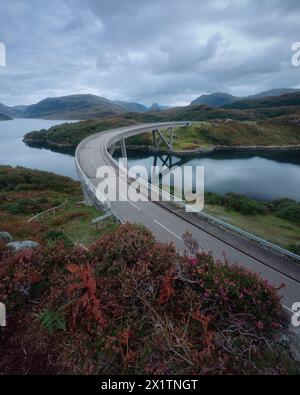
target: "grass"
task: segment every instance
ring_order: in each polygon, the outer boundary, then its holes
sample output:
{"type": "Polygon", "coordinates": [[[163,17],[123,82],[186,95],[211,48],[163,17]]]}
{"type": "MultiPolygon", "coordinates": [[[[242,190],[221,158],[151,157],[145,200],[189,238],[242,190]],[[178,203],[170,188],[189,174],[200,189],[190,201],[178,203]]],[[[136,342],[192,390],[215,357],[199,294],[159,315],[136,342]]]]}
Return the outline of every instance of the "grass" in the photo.
{"type": "MultiPolygon", "coordinates": [[[[259,122],[249,121],[241,122],[232,120],[224,121],[219,120],[217,121],[203,122],[187,127],[183,127],[175,128],[174,145],[175,151],[179,151],[192,150],[202,148],[207,148],[218,145],[221,146],[255,146],[259,145],[264,146],[277,146],[296,145],[300,144],[300,126],[284,124],[276,124],[272,122],[259,122]]],[[[152,145],[152,136],[150,132],[145,134],[133,137],[127,140],[129,145],[152,145]]],[[[166,145],[162,141],[161,148],[166,149],[166,145]]]]}
{"type": "Polygon", "coordinates": [[[100,212],[93,207],[85,206],[78,206],[78,201],[83,198],[79,196],[69,200],[67,208],[55,216],[51,217],[45,221],[46,224],[55,230],[63,232],[73,243],[79,243],[88,246],[94,242],[104,234],[112,231],[116,229],[117,225],[113,217],[107,218],[98,225],[98,229],[97,231],[96,226],[91,223],[93,219],[104,214],[100,212]]]}
{"type": "Polygon", "coordinates": [[[83,199],[80,183],[65,177],[50,173],[18,167],[14,168],[9,166],[0,166],[0,184],[1,188],[0,201],[0,231],[7,231],[13,236],[14,240],[21,240],[28,239],[43,243],[59,239],[67,240],[72,243],[78,243],[88,246],[104,234],[113,230],[118,226],[112,217],[105,220],[98,226],[98,230],[91,223],[93,219],[103,214],[94,208],[79,204],[83,199]],[[66,200],[68,200],[68,206],[61,211],[39,222],[35,221],[28,223],[28,219],[32,218],[36,214],[57,206],[66,200]]]}
{"type": "Polygon", "coordinates": [[[238,227],[255,235],[289,250],[291,245],[300,245],[300,226],[289,221],[279,218],[272,214],[262,215],[246,216],[218,205],[209,205],[205,204],[204,212],[212,215],[226,222],[238,227]]]}

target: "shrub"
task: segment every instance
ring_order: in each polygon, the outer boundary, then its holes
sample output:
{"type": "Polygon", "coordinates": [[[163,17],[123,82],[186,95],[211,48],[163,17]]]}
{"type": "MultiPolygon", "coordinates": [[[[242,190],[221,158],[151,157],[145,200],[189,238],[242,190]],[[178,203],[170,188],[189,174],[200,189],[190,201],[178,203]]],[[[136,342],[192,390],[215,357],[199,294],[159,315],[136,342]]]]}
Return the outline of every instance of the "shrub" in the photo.
{"type": "Polygon", "coordinates": [[[5,209],[14,214],[33,214],[42,211],[42,207],[35,201],[31,199],[22,199],[13,203],[9,203],[5,205],[4,206],[5,209]]]}
{"type": "Polygon", "coordinates": [[[297,204],[293,204],[282,209],[276,212],[276,216],[288,220],[297,224],[300,224],[300,205],[299,203],[297,204]]]}
{"type": "Polygon", "coordinates": [[[151,232],[141,225],[136,225],[128,224],[125,226],[121,226],[114,232],[103,236],[95,245],[93,250],[94,254],[98,257],[110,263],[117,260],[123,261],[126,264],[132,266],[138,261],[146,258],[149,252],[149,250],[154,244],[155,239],[151,232]]]}
{"type": "Polygon", "coordinates": [[[285,198],[281,199],[277,199],[272,201],[272,207],[274,211],[278,211],[295,204],[297,203],[296,201],[291,199],[285,198]]]}
{"type": "Polygon", "coordinates": [[[61,231],[54,230],[50,230],[46,235],[45,240],[49,242],[54,242],[61,241],[67,245],[71,245],[72,243],[70,239],[61,231]]]}
{"type": "Polygon", "coordinates": [[[246,196],[233,193],[229,193],[225,195],[224,200],[224,205],[229,208],[234,210],[240,212],[245,215],[255,215],[259,214],[263,215],[268,213],[268,208],[264,203],[257,201],[254,200],[246,196]]]}
{"type": "Polygon", "coordinates": [[[277,290],[257,275],[239,266],[215,261],[212,255],[202,252],[189,234],[185,236],[186,245],[192,250],[190,254],[180,255],[173,245],[156,243],[152,234],[142,226],[126,224],[99,240],[89,252],[58,243],[55,247],[44,247],[34,251],[23,252],[13,256],[0,246],[0,276],[2,280],[0,291],[0,300],[9,295],[9,319],[16,316],[21,324],[25,314],[27,318],[37,313],[42,331],[32,330],[32,339],[39,339],[46,330],[50,333],[43,341],[51,344],[51,333],[55,334],[56,354],[55,365],[60,373],[92,373],[119,374],[123,373],[156,374],[205,374],[286,373],[292,364],[275,340],[285,331],[285,320],[277,290]]]}
{"type": "Polygon", "coordinates": [[[223,205],[223,197],[220,195],[216,193],[212,192],[206,192],[205,195],[205,202],[206,204],[217,205],[223,205]]]}

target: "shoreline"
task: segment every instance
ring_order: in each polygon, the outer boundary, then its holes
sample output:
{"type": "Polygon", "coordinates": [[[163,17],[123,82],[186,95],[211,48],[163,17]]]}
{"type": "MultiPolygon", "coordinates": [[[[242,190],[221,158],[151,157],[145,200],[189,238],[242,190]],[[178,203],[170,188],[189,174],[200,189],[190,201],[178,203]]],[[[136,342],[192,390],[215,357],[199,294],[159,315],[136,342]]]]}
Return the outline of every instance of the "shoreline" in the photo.
{"type": "MultiPolygon", "coordinates": [[[[132,151],[145,152],[161,154],[169,154],[171,153],[175,155],[184,157],[194,156],[198,154],[210,153],[219,152],[241,152],[254,151],[281,152],[300,151],[300,144],[298,145],[274,146],[250,145],[252,146],[229,146],[219,145],[213,146],[201,147],[191,150],[182,150],[170,152],[169,150],[163,149],[156,149],[150,146],[140,145],[142,146],[131,145],[127,145],[127,150],[132,151]]],[[[57,143],[50,140],[45,141],[36,139],[29,139],[23,138],[23,143],[34,146],[41,146],[44,148],[55,148],[69,151],[77,148],[71,144],[57,143]]],[[[121,149],[118,146],[116,149],[117,150],[121,149]]]]}
{"type": "MultiPolygon", "coordinates": [[[[263,151],[272,152],[281,152],[300,151],[300,145],[276,146],[259,146],[261,145],[253,146],[213,146],[198,148],[193,150],[175,151],[171,152],[167,150],[160,149],[156,149],[152,147],[148,146],[139,146],[129,145],[126,147],[128,151],[145,152],[161,154],[169,154],[171,153],[175,155],[184,157],[194,156],[198,154],[212,153],[217,152],[245,152],[258,151],[265,152],[263,151]]],[[[116,150],[120,150],[117,147],[116,150]]]]}

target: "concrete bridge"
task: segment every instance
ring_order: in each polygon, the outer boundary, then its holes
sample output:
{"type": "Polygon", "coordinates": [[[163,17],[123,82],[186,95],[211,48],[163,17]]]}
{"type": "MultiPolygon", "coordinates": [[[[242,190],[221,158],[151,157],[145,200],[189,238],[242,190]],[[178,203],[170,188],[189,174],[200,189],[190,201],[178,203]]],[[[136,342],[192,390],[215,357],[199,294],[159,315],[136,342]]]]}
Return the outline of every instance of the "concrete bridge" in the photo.
{"type": "MultiPolygon", "coordinates": [[[[269,282],[278,286],[284,282],[287,286],[281,291],[285,308],[290,311],[293,303],[300,301],[300,267],[297,263],[297,256],[290,255],[280,248],[276,249],[266,242],[247,237],[246,232],[239,234],[222,225],[215,219],[210,220],[202,214],[185,213],[185,210],[170,203],[162,202],[156,203],[151,201],[135,202],[129,200],[123,201],[104,202],[105,208],[113,212],[116,217],[122,222],[130,222],[143,224],[154,233],[158,240],[162,242],[173,242],[178,249],[183,252],[186,248],[182,236],[186,230],[190,231],[204,251],[212,251],[216,259],[224,260],[224,255],[231,263],[238,263],[258,273],[269,282]]],[[[147,132],[152,132],[153,142],[158,147],[163,140],[171,152],[173,151],[173,129],[178,126],[184,126],[189,122],[171,122],[173,123],[147,124],[120,128],[94,134],[81,142],[76,151],[76,165],[86,200],[91,204],[100,207],[100,203],[96,196],[96,190],[100,181],[96,176],[97,170],[100,166],[107,165],[113,170],[114,177],[120,177],[121,173],[117,162],[111,157],[116,143],[121,142],[122,153],[126,158],[126,146],[125,139],[132,136],[147,132]],[[161,130],[168,130],[167,134],[161,130]]]]}

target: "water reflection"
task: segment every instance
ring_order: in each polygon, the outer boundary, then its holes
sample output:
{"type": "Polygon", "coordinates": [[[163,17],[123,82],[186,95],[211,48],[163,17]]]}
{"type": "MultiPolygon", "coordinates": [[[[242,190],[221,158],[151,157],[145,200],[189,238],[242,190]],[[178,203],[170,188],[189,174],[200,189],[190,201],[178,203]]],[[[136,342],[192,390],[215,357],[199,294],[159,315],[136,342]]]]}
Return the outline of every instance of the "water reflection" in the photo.
{"type": "Polygon", "coordinates": [[[300,152],[243,152],[227,152],[201,155],[196,157],[180,158],[176,156],[157,156],[144,152],[138,152],[128,151],[128,160],[129,168],[137,164],[146,166],[149,172],[152,165],[162,166],[164,165],[170,168],[175,165],[190,165],[195,167],[197,165],[205,167],[205,190],[224,194],[230,192],[234,192],[247,195],[256,199],[267,200],[271,200],[284,197],[300,200],[300,152]]]}

